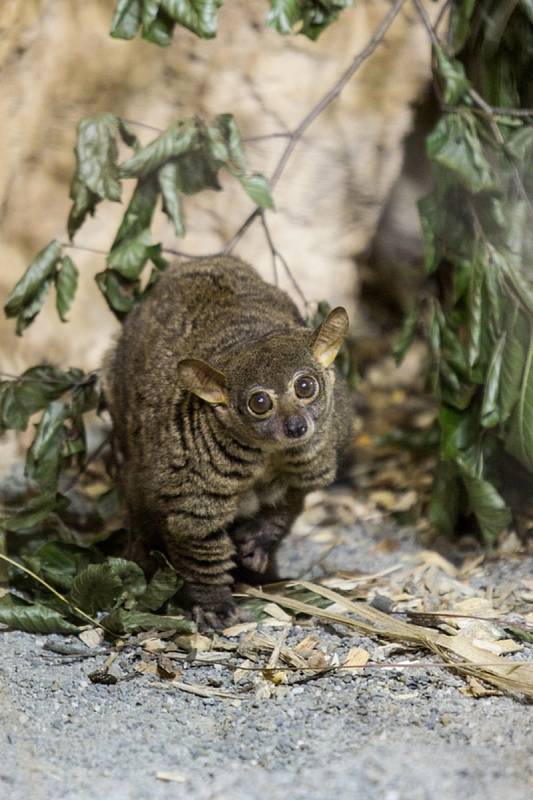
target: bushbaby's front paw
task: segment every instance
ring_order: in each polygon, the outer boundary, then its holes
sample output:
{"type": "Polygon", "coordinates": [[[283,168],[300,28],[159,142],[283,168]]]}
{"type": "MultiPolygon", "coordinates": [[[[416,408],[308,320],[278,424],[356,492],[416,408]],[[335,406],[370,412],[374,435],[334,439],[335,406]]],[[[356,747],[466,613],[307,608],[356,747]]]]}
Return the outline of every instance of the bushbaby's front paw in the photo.
{"type": "Polygon", "coordinates": [[[233,539],[237,549],[237,557],[240,564],[246,569],[259,574],[265,573],[268,567],[270,553],[273,543],[273,536],[266,526],[264,530],[257,523],[251,522],[245,522],[236,529],[233,533],[233,539]]]}
{"type": "Polygon", "coordinates": [[[269,559],[269,546],[259,538],[251,538],[239,544],[238,549],[238,558],[243,567],[253,572],[261,574],[265,573],[268,567],[269,559]]]}
{"type": "Polygon", "coordinates": [[[198,605],[193,608],[193,617],[200,631],[207,631],[214,630],[219,631],[239,623],[248,622],[252,618],[249,612],[234,605],[223,612],[219,612],[211,611],[198,605]]]}

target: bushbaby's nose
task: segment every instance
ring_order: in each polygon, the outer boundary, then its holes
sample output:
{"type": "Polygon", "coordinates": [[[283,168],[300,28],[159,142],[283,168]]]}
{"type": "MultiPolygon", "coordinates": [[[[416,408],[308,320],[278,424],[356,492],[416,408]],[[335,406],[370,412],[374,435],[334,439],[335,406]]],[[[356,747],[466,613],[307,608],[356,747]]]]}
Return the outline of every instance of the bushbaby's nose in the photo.
{"type": "Polygon", "coordinates": [[[305,418],[298,415],[292,415],[286,419],[284,427],[286,435],[291,438],[298,438],[302,436],[307,432],[308,426],[305,418]]]}

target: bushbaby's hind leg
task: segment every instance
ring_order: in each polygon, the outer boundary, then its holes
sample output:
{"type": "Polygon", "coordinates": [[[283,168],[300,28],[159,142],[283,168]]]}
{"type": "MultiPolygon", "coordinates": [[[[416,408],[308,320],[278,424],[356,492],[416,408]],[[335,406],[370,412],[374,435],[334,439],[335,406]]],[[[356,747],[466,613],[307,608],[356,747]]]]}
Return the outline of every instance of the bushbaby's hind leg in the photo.
{"type": "Polygon", "coordinates": [[[277,546],[290,529],[303,504],[303,494],[294,492],[289,495],[283,505],[272,507],[266,506],[260,509],[257,515],[253,518],[240,520],[234,523],[230,530],[230,536],[236,546],[238,562],[244,569],[266,577],[267,573],[272,573],[273,555],[277,546]]]}

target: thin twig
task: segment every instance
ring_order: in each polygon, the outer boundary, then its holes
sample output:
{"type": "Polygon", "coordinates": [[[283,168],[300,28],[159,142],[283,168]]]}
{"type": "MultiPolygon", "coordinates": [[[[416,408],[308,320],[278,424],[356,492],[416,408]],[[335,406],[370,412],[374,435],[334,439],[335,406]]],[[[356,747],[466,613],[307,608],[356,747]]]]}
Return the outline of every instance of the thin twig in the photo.
{"type": "Polygon", "coordinates": [[[111,431],[108,431],[100,443],[93,452],[88,455],[80,470],[75,474],[62,490],[65,494],[71,491],[88,469],[89,465],[97,459],[104,449],[110,440],[111,436],[111,431]]]}
{"type": "MultiPolygon", "coordinates": [[[[295,129],[288,136],[288,141],[270,179],[270,184],[273,189],[282,174],[293,151],[307,129],[316,119],[338,96],[356,72],[382,41],[392,23],[407,0],[396,0],[367,44],[354,58],[349,66],[320,100],[304,117],[295,129]]],[[[245,220],[223,250],[224,254],[230,253],[256,219],[261,215],[262,209],[257,206],[245,220]]]]}
{"type": "Polygon", "coordinates": [[[95,248],[87,246],[72,244],[74,243],[60,242],[61,247],[71,249],[89,252],[107,257],[109,255],[108,251],[95,248]]]}
{"type": "Polygon", "coordinates": [[[159,133],[163,133],[163,129],[157,127],[146,123],[122,117],[120,118],[123,122],[127,124],[141,127],[158,132],[159,133]]]}
{"type": "Polygon", "coordinates": [[[262,226],[264,230],[266,239],[270,249],[273,261],[275,284],[278,285],[277,259],[279,259],[296,292],[307,310],[309,305],[302,290],[296,280],[285,258],[274,244],[270,230],[266,221],[265,213],[261,209],[260,214],[262,226]]]}
{"type": "Polygon", "coordinates": [[[250,143],[267,140],[279,138],[290,138],[294,135],[292,131],[287,131],[285,132],[275,132],[270,134],[266,134],[248,137],[243,138],[243,143],[250,143]]]}
{"type": "MultiPolygon", "coordinates": [[[[220,252],[215,253],[210,255],[206,254],[201,255],[189,253],[172,248],[161,247],[161,251],[167,253],[190,259],[191,260],[212,257],[220,255],[220,252]]],[[[107,258],[109,255],[109,251],[99,249],[87,246],[68,243],[64,242],[60,242],[62,247],[82,251],[88,252],[103,256],[107,258]]]]}

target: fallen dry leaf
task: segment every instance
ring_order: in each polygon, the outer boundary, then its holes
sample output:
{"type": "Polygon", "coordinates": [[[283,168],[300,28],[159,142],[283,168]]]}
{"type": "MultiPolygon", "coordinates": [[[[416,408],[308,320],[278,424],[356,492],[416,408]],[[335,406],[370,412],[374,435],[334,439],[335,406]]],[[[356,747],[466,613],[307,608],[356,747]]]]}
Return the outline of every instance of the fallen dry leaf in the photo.
{"type": "Polygon", "coordinates": [[[175,637],[174,640],[175,644],[182,650],[189,653],[192,652],[205,652],[212,649],[213,642],[211,638],[198,633],[194,633],[189,635],[180,635],[175,637]]]}
{"type": "Polygon", "coordinates": [[[484,686],[476,677],[469,677],[467,680],[468,685],[459,689],[461,693],[471,697],[480,698],[490,696],[500,696],[504,693],[497,689],[484,686]]]}
{"type": "Polygon", "coordinates": [[[102,630],[97,628],[90,628],[83,631],[77,636],[86,646],[90,648],[94,648],[100,646],[104,638],[104,634],[102,630]]]}
{"type": "Polygon", "coordinates": [[[342,662],[341,667],[346,668],[362,667],[369,661],[370,655],[365,649],[358,647],[352,647],[349,651],[344,661],[342,662]]]}
{"type": "Polygon", "coordinates": [[[145,639],[142,643],[142,647],[146,652],[153,653],[159,652],[165,650],[167,643],[161,639],[157,638],[151,638],[145,639]]]}

